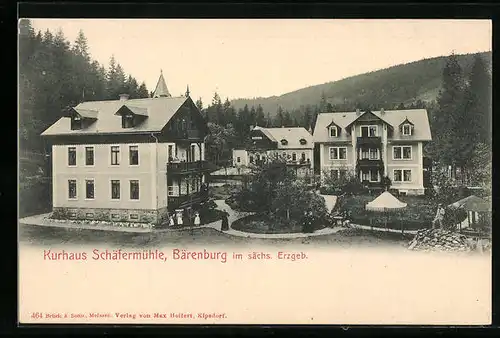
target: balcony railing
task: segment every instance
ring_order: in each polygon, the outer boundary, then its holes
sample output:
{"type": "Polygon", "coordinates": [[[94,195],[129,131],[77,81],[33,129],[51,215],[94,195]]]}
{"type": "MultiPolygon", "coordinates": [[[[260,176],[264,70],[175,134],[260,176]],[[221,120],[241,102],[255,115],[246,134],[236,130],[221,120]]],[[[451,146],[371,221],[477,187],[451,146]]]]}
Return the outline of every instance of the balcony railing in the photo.
{"type": "Polygon", "coordinates": [[[192,162],[168,162],[167,165],[167,173],[178,174],[188,173],[192,172],[205,171],[210,170],[210,167],[208,161],[194,161],[192,162]]]}
{"type": "Polygon", "coordinates": [[[381,145],[381,137],[379,136],[364,136],[360,137],[357,137],[357,145],[358,147],[363,146],[376,147],[380,147],[381,145]]]}
{"type": "Polygon", "coordinates": [[[358,159],[357,163],[358,167],[369,168],[367,167],[375,168],[379,168],[383,167],[383,161],[380,159],[373,159],[366,158],[362,159],[358,159]]]}
{"type": "Polygon", "coordinates": [[[202,136],[199,130],[193,129],[186,129],[184,130],[176,130],[171,132],[171,136],[175,139],[182,140],[197,140],[202,139],[202,136]]]}

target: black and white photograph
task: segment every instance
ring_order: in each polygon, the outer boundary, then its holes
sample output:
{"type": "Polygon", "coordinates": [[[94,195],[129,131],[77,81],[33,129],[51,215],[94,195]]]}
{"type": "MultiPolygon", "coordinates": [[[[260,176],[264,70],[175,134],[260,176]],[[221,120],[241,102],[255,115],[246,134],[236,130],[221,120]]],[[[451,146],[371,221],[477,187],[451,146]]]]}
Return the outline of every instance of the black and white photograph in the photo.
{"type": "Polygon", "coordinates": [[[24,324],[353,324],[484,325],[491,324],[492,126],[492,24],[490,20],[430,19],[54,19],[20,18],[18,22],[18,154],[19,321],[24,324]]]}

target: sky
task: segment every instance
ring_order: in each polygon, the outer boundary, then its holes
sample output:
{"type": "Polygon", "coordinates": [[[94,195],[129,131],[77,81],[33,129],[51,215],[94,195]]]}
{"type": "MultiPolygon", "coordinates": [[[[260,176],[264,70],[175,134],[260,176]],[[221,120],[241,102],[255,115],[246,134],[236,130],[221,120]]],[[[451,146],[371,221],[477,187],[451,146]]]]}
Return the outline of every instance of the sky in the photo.
{"type": "Polygon", "coordinates": [[[189,84],[192,99],[202,98],[205,106],[210,103],[215,91],[224,99],[263,97],[282,94],[309,86],[342,79],[351,76],[400,64],[443,55],[491,51],[491,20],[440,20],[434,19],[418,20],[276,19],[31,19],[33,27],[37,30],[55,32],[60,28],[68,40],[72,43],[81,29],[87,38],[91,57],[107,67],[112,54],[128,74],[132,74],[140,82],[144,81],[150,91],[154,91],[161,69],[172,96],[184,94],[189,84]]]}

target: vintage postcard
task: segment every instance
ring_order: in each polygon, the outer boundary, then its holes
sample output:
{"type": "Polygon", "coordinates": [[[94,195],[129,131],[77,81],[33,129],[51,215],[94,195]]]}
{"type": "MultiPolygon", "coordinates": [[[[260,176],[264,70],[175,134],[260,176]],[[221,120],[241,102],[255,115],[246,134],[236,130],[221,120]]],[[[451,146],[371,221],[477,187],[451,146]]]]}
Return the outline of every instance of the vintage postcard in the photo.
{"type": "Polygon", "coordinates": [[[492,126],[492,23],[488,20],[351,20],[329,19],[296,20],[252,19],[51,19],[21,18],[18,23],[19,75],[19,323],[24,324],[283,324],[487,325],[491,323],[492,126]]]}

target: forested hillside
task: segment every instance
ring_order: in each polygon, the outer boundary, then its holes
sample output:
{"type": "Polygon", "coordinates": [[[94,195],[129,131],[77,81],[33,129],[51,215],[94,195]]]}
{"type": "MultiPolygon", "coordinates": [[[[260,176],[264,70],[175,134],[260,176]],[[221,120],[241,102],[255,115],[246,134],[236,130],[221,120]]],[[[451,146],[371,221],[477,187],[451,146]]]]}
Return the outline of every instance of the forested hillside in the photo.
{"type": "Polygon", "coordinates": [[[148,97],[148,90],[143,82],[140,86],[134,76],[126,75],[122,66],[110,55],[110,64],[108,69],[92,59],[89,53],[86,38],[82,30],[74,43],[68,42],[62,31],[54,32],[35,32],[29,20],[21,20],[19,27],[19,76],[18,80],[19,106],[19,155],[20,159],[19,172],[19,211],[21,215],[30,213],[50,210],[51,201],[50,168],[50,157],[45,154],[47,149],[40,135],[45,129],[61,117],[63,109],[68,106],[75,105],[82,101],[116,99],[120,93],[128,93],[131,98],[148,97]]]}
{"type": "Polygon", "coordinates": [[[43,152],[40,133],[61,117],[62,109],[70,105],[75,105],[82,101],[116,99],[120,93],[128,93],[131,98],[148,97],[148,90],[143,82],[140,86],[134,77],[125,74],[124,70],[114,57],[110,55],[110,65],[108,69],[91,58],[84,33],[80,31],[78,38],[72,44],[67,40],[62,31],[54,32],[35,32],[29,20],[22,20],[20,24],[19,39],[19,133],[21,150],[29,150],[35,152],[43,152]]]}
{"type": "MultiPolygon", "coordinates": [[[[430,102],[436,99],[442,84],[441,72],[447,61],[447,56],[431,58],[359,75],[333,82],[312,86],[281,95],[266,98],[244,99],[235,99],[230,102],[237,109],[243,108],[246,104],[250,107],[261,105],[265,112],[269,112],[272,116],[276,115],[279,106],[286,111],[292,111],[304,106],[317,104],[323,94],[326,100],[340,109],[344,106],[348,108],[355,104],[372,108],[378,108],[383,107],[387,109],[396,107],[402,103],[407,106],[419,101],[430,102]]],[[[457,55],[459,65],[466,73],[470,71],[474,57],[473,53],[465,55],[457,55]]],[[[491,72],[491,52],[480,53],[491,72]]]]}

